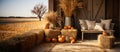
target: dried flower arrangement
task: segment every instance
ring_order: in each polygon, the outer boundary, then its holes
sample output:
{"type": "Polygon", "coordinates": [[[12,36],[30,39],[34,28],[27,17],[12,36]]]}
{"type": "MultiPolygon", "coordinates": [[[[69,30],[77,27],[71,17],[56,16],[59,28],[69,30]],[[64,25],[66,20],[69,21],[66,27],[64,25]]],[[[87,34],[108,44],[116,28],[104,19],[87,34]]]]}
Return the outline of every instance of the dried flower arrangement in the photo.
{"type": "Polygon", "coordinates": [[[62,24],[61,26],[62,18],[57,14],[59,13],[52,11],[48,11],[50,12],[46,13],[45,18],[47,18],[48,21],[51,25],[52,23],[55,29],[57,26],[57,28],[61,28],[62,24]]]}
{"type": "Polygon", "coordinates": [[[77,5],[77,0],[59,0],[60,4],[59,5],[60,7],[63,11],[66,17],[71,17],[72,13],[78,4],[77,5]]]}
{"type": "Polygon", "coordinates": [[[59,4],[60,8],[63,10],[65,17],[65,26],[71,26],[71,16],[73,12],[77,6],[78,5],[77,0],[59,0],[60,3],[59,4]]]}
{"type": "Polygon", "coordinates": [[[54,24],[55,22],[56,24],[56,20],[58,16],[57,12],[51,11],[48,12],[48,14],[47,12],[45,16],[49,22],[54,24]]]}

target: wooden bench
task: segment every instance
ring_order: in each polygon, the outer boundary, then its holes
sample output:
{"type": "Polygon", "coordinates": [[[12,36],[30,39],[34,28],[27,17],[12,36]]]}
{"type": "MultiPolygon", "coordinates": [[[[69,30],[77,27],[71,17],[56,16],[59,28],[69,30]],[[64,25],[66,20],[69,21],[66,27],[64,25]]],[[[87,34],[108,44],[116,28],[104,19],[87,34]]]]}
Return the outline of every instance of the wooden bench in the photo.
{"type": "MultiPolygon", "coordinates": [[[[87,33],[102,33],[104,31],[92,30],[81,30],[82,34],[82,36],[81,40],[84,41],[84,34],[87,33]]],[[[113,35],[114,31],[115,30],[104,30],[107,32],[111,35],[113,35]]]]}

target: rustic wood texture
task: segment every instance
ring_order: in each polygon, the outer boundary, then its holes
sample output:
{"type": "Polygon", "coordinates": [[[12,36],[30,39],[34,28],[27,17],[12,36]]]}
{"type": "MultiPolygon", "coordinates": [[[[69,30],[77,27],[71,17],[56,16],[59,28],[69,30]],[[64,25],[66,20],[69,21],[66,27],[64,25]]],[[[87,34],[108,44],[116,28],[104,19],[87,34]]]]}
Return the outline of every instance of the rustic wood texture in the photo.
{"type": "MultiPolygon", "coordinates": [[[[119,8],[120,3],[119,5],[120,1],[118,0],[78,0],[78,2],[83,2],[83,8],[77,8],[77,6],[74,12],[73,11],[72,19],[74,19],[70,21],[72,21],[72,26],[76,28],[77,28],[78,32],[79,30],[78,34],[81,34],[80,30],[79,19],[82,19],[95,20],[98,22],[99,22],[101,18],[104,19],[112,19],[112,23],[115,23],[114,29],[115,31],[114,35],[115,33],[115,37],[119,37],[120,35],[119,34],[120,30],[119,26],[120,26],[120,21],[119,21],[120,19],[120,13],[119,15],[120,11],[119,13],[120,9],[120,6],[119,8]],[[119,24],[117,23],[119,22],[119,24]]],[[[64,19],[64,15],[62,12],[61,14],[63,17],[64,19]]],[[[59,5],[54,4],[54,6],[58,6],[59,5]]],[[[56,7],[55,7],[55,9],[59,9],[56,7]]],[[[55,3],[57,2],[59,1],[55,1],[55,3]]],[[[60,8],[58,11],[61,10],[60,8]]]]}
{"type": "Polygon", "coordinates": [[[50,11],[54,11],[54,0],[48,0],[49,8],[48,6],[49,10],[50,11]]]}
{"type": "MultiPolygon", "coordinates": [[[[119,27],[120,25],[120,0],[119,2],[119,27]]],[[[120,26],[119,28],[119,33],[120,31],[120,26]]],[[[120,35],[119,36],[120,38],[120,35]]]]}
{"type": "Polygon", "coordinates": [[[119,0],[106,0],[106,8],[105,13],[106,11],[106,15],[105,19],[112,19],[112,23],[115,23],[114,27],[115,33],[114,32],[115,37],[119,37],[118,38],[120,37],[119,33],[120,35],[119,30],[120,32],[119,26],[120,24],[118,23],[119,21],[119,17],[120,19],[119,14],[119,0]]]}

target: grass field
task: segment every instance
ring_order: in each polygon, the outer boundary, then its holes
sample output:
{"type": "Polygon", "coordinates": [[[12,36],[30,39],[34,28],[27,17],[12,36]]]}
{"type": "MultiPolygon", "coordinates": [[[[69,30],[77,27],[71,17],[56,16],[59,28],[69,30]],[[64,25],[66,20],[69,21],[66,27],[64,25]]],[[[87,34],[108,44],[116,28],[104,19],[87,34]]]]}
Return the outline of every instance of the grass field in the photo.
{"type": "MultiPolygon", "coordinates": [[[[8,37],[14,36],[20,34],[21,34],[30,30],[35,29],[44,29],[45,25],[47,22],[46,20],[38,21],[37,19],[33,19],[33,22],[31,18],[30,22],[27,18],[27,21],[25,21],[26,19],[23,20],[23,17],[22,19],[18,19],[18,22],[16,18],[12,18],[12,19],[6,19],[6,21],[7,22],[2,22],[2,19],[0,19],[1,20],[0,23],[0,35],[1,39],[7,36],[8,37]],[[12,22],[10,21],[12,20],[12,22]]],[[[5,19],[3,20],[5,21],[5,19]]]]}

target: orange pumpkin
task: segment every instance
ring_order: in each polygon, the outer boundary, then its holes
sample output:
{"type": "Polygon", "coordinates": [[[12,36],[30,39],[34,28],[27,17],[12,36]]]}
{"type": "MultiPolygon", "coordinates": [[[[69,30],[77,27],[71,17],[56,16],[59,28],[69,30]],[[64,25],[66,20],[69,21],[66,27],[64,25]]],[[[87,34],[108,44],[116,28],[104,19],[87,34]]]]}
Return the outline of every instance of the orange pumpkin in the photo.
{"type": "Polygon", "coordinates": [[[64,35],[60,36],[64,39],[65,39],[65,36],[64,35]]]}
{"type": "Polygon", "coordinates": [[[76,39],[72,36],[70,36],[70,40],[76,39]]]}
{"type": "Polygon", "coordinates": [[[51,38],[47,37],[45,38],[46,42],[50,42],[51,40],[51,38]]]}
{"type": "Polygon", "coordinates": [[[52,38],[52,42],[57,42],[57,38],[52,38]]]}
{"type": "Polygon", "coordinates": [[[75,39],[72,39],[71,42],[71,44],[75,42],[75,39]]]}
{"type": "Polygon", "coordinates": [[[106,36],[107,35],[107,31],[106,33],[104,30],[102,34],[106,36]]]}
{"type": "Polygon", "coordinates": [[[71,29],[71,26],[67,26],[68,29],[71,29]]]}
{"type": "Polygon", "coordinates": [[[68,29],[68,27],[66,26],[64,26],[64,29],[68,29]]]}
{"type": "Polygon", "coordinates": [[[60,36],[62,35],[58,35],[58,38],[62,37],[60,36]]]}
{"type": "Polygon", "coordinates": [[[65,39],[61,37],[57,39],[59,40],[58,41],[61,43],[62,43],[66,40],[65,39]]]}
{"type": "Polygon", "coordinates": [[[49,29],[49,25],[51,24],[47,23],[45,27],[45,29],[49,29]]]}

